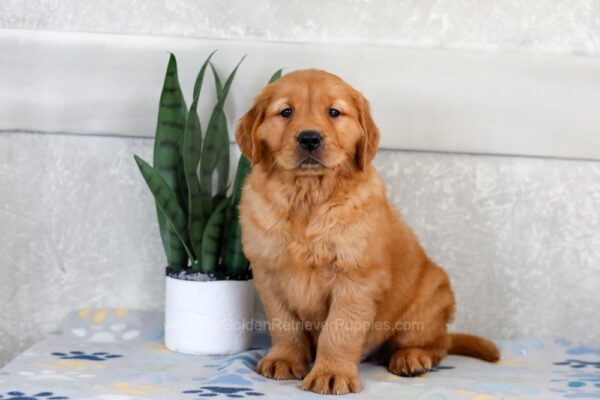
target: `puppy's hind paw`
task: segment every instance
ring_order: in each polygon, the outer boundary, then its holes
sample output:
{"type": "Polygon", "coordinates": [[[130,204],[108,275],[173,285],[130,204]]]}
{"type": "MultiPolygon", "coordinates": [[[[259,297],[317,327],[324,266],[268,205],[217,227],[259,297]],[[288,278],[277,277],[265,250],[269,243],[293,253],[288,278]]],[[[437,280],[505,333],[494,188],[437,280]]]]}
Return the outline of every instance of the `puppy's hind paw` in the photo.
{"type": "Polygon", "coordinates": [[[396,351],[391,358],[388,365],[388,369],[391,373],[402,376],[411,377],[420,375],[428,371],[437,363],[426,350],[417,348],[410,348],[396,351]]]}

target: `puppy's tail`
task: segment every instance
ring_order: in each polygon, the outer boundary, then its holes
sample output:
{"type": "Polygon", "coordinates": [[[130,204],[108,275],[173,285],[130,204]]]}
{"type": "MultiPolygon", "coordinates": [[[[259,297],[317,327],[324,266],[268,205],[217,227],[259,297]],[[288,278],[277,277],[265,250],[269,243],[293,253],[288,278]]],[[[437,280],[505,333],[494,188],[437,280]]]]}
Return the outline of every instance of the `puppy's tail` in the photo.
{"type": "Polygon", "coordinates": [[[488,340],[474,335],[454,333],[448,335],[450,339],[451,343],[449,350],[449,354],[462,355],[477,358],[485,361],[494,362],[498,361],[500,358],[500,354],[499,350],[495,344],[488,340]]]}

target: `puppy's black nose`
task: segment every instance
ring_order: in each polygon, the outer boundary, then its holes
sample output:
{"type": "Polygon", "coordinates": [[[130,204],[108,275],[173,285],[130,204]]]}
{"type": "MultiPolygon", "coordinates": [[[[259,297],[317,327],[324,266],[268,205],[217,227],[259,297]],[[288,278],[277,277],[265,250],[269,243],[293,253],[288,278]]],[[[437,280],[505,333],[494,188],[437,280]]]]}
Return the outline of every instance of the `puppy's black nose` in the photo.
{"type": "Polygon", "coordinates": [[[300,147],[305,150],[310,152],[316,150],[321,145],[322,141],[322,137],[320,133],[316,131],[302,131],[298,136],[298,142],[300,147]]]}

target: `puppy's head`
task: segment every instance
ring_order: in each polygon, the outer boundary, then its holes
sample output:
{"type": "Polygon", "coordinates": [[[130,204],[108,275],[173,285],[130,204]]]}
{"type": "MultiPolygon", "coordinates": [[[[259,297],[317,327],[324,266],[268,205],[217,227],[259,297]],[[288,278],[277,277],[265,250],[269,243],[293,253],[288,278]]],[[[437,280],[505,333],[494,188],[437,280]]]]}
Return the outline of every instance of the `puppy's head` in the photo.
{"type": "Polygon", "coordinates": [[[368,102],[361,94],[337,76],[318,70],[300,70],[288,74],[268,86],[258,95],[252,108],[242,117],[236,132],[236,140],[244,155],[250,159],[254,165],[263,164],[266,168],[284,171],[297,175],[316,176],[344,171],[363,171],[375,156],[379,139],[379,132],[371,116],[368,102]]]}

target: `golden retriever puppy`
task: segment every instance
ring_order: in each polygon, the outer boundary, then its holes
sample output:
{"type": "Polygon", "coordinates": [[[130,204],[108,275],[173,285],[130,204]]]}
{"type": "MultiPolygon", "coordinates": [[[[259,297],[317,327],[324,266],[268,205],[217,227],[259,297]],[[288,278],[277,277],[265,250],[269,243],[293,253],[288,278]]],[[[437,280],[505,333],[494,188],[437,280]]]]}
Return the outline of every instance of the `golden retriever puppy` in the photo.
{"type": "Polygon", "coordinates": [[[273,379],[303,379],[303,389],[324,394],[339,394],[361,391],[358,369],[362,356],[376,348],[385,355],[390,373],[406,376],[418,375],[430,369],[449,353],[471,356],[490,361],[499,360],[499,351],[493,343],[477,336],[447,333],[447,325],[453,318],[455,302],[447,274],[427,256],[415,237],[386,197],[384,185],[371,164],[378,146],[379,132],[371,116],[368,102],[361,94],[335,75],[318,70],[303,70],[290,73],[265,88],[256,98],[254,106],[241,118],[235,136],[241,150],[252,162],[253,168],[245,183],[240,208],[244,252],[252,265],[255,283],[270,323],[272,347],[256,368],[258,373],[273,379]]]}

